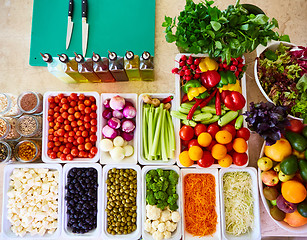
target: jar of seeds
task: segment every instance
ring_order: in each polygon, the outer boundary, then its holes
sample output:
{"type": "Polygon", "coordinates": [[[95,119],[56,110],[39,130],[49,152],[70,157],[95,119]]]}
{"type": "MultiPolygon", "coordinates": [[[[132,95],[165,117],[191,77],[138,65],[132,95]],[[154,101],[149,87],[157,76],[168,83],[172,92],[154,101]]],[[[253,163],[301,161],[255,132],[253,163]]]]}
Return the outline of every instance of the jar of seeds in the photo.
{"type": "Polygon", "coordinates": [[[21,110],[19,108],[17,104],[17,96],[7,93],[0,93],[0,115],[5,117],[10,116],[18,116],[21,114],[21,110]]]}
{"type": "Polygon", "coordinates": [[[30,115],[23,115],[25,116],[21,116],[17,121],[17,125],[16,127],[19,134],[24,137],[39,138],[43,137],[42,136],[42,116],[36,115],[38,116],[30,115]]]}
{"type": "Polygon", "coordinates": [[[43,108],[43,98],[42,94],[34,92],[28,91],[30,92],[25,92],[19,95],[18,99],[17,100],[18,107],[22,110],[21,111],[27,114],[35,114],[37,115],[42,114],[43,108]]]}
{"type": "Polygon", "coordinates": [[[0,140],[16,140],[20,138],[21,137],[16,128],[17,119],[12,117],[6,117],[8,118],[0,117],[0,140]]]}
{"type": "Polygon", "coordinates": [[[33,162],[39,159],[41,155],[41,153],[40,146],[38,142],[33,140],[23,140],[16,145],[15,150],[15,157],[17,161],[24,162],[33,162]]]}
{"type": "Polygon", "coordinates": [[[5,163],[9,161],[10,161],[12,155],[12,151],[10,145],[7,143],[3,141],[0,141],[0,163],[5,163]]]}

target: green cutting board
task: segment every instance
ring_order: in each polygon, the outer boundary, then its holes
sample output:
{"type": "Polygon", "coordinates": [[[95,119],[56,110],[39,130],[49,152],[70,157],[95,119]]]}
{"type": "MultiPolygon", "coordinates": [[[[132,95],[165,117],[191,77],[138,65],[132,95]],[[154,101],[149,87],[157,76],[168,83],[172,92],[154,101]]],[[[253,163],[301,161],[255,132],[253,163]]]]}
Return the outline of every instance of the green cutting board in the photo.
{"type": "MultiPolygon", "coordinates": [[[[155,0],[88,0],[88,21],[89,27],[88,46],[86,56],[91,58],[93,51],[103,56],[107,56],[109,51],[114,51],[120,56],[124,56],[125,52],[129,50],[133,51],[136,55],[141,55],[143,51],[148,51],[154,56],[155,20],[155,0]]],[[[66,51],[67,18],[68,20],[68,0],[34,0],[33,7],[31,38],[30,57],[29,62],[31,66],[46,66],[46,64],[42,59],[40,52],[45,53],[50,53],[53,57],[57,54],[65,53],[70,57],[74,56],[74,52],[82,54],[82,30],[81,7],[81,0],[74,0],[73,19],[74,24],[73,31],[69,48],[66,51]]]]}

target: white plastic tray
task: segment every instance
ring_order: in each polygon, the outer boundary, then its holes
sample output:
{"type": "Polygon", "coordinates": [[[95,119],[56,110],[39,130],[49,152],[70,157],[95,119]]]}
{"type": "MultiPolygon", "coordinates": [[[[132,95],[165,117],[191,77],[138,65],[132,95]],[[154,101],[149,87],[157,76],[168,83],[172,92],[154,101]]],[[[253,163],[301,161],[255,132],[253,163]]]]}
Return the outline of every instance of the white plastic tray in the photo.
{"type": "Polygon", "coordinates": [[[144,93],[140,95],[138,100],[139,104],[138,119],[139,125],[140,125],[138,133],[139,137],[138,146],[139,151],[138,152],[138,160],[140,164],[145,165],[174,165],[179,155],[179,148],[178,141],[180,142],[178,135],[179,130],[178,127],[179,120],[175,118],[172,117],[172,119],[174,127],[175,135],[176,147],[175,154],[175,158],[168,161],[156,160],[149,161],[144,158],[143,154],[142,129],[143,107],[144,103],[142,99],[143,94],[144,95],[148,95],[152,97],[153,98],[157,98],[161,100],[171,95],[173,96],[173,100],[171,102],[172,107],[171,107],[170,111],[172,110],[176,110],[176,103],[177,95],[176,95],[169,93],[144,93]]]}
{"type": "MultiPolygon", "coordinates": [[[[183,95],[182,91],[181,90],[181,85],[180,76],[177,74],[175,74],[175,80],[176,96],[177,96],[175,100],[176,109],[179,109],[183,95]]],[[[241,81],[242,94],[246,100],[246,104],[245,105],[241,111],[246,113],[248,102],[246,88],[246,73],[244,73],[242,78],[241,81]]],[[[175,58],[175,67],[179,68],[179,61],[182,55],[197,57],[201,58],[202,57],[208,57],[208,54],[177,54],[175,58]]],[[[181,127],[181,121],[177,118],[178,130],[176,136],[176,145],[180,155],[181,149],[181,141],[179,136],[178,135],[179,131],[181,127]]],[[[234,164],[232,164],[228,167],[237,168],[244,168],[248,166],[249,160],[249,158],[246,164],[242,166],[238,166],[234,164]]],[[[221,168],[221,166],[220,165],[215,163],[208,168],[221,168]]],[[[177,165],[180,167],[184,167],[180,162],[178,157],[177,159],[177,165]]],[[[202,168],[196,164],[193,164],[193,165],[189,167],[193,167],[202,168]]],[[[243,124],[243,126],[246,127],[246,122],[244,119],[243,124]]],[[[245,59],[243,55],[242,57],[245,64],[245,59]]],[[[248,156],[249,155],[247,150],[246,152],[248,156]]]]}
{"type": "Polygon", "coordinates": [[[101,115],[100,101],[99,94],[96,92],[68,92],[60,91],[58,92],[46,92],[44,95],[43,116],[43,126],[42,147],[42,161],[46,163],[72,163],[76,162],[81,163],[96,162],[99,160],[100,152],[99,147],[101,127],[100,129],[101,125],[99,116],[101,115]],[[96,111],[97,115],[97,134],[96,132],[97,137],[96,146],[98,150],[97,154],[92,158],[75,158],[71,161],[65,160],[67,161],[63,161],[59,159],[61,158],[52,159],[48,156],[47,152],[48,148],[47,146],[48,142],[48,134],[49,126],[47,118],[48,114],[49,105],[48,98],[50,96],[55,96],[59,94],[59,93],[63,93],[65,95],[69,95],[72,93],[77,93],[77,95],[83,94],[86,96],[91,96],[95,97],[96,101],[97,109],[96,111]]]}
{"type": "Polygon", "coordinates": [[[102,188],[104,199],[102,202],[101,206],[103,214],[102,219],[102,239],[105,240],[136,240],[140,238],[141,236],[141,230],[142,226],[141,217],[142,204],[141,199],[142,184],[141,179],[141,169],[139,165],[129,164],[112,164],[108,165],[105,165],[103,168],[102,188]],[[136,201],[137,209],[137,219],[136,223],[137,225],[137,229],[133,232],[129,234],[123,235],[112,235],[107,232],[107,215],[105,211],[107,204],[107,185],[106,183],[108,171],[112,169],[112,168],[123,169],[133,169],[138,172],[137,173],[137,197],[136,201]]]}
{"type": "MultiPolygon", "coordinates": [[[[117,162],[111,158],[110,154],[107,152],[100,151],[100,163],[103,164],[136,164],[137,162],[137,146],[138,136],[137,132],[139,131],[137,114],[135,120],[136,127],[134,131],[134,136],[133,140],[129,141],[128,144],[133,146],[134,150],[134,151],[133,155],[129,157],[125,157],[122,161],[117,161],[117,162]]],[[[137,94],[110,93],[102,93],[101,95],[101,99],[100,106],[102,110],[101,109],[101,113],[99,116],[101,119],[101,129],[107,124],[107,120],[102,117],[102,113],[105,109],[104,105],[103,107],[103,102],[107,99],[109,99],[114,96],[118,95],[124,98],[132,103],[136,109],[138,115],[137,96],[137,94]]],[[[103,135],[100,139],[104,139],[103,135]]],[[[102,135],[101,131],[99,134],[101,134],[102,135]]]]}
{"type": "Polygon", "coordinates": [[[7,218],[8,214],[8,210],[7,206],[9,197],[8,198],[7,194],[10,189],[10,177],[14,169],[23,168],[44,168],[53,170],[57,170],[59,172],[58,183],[58,227],[56,231],[52,234],[46,234],[42,237],[39,235],[30,236],[32,234],[28,233],[21,239],[57,239],[61,236],[62,214],[62,166],[59,164],[50,164],[36,163],[30,164],[12,164],[6,165],[4,169],[3,181],[3,185],[2,218],[2,229],[3,239],[16,239],[21,238],[11,231],[11,223],[7,218]]]}
{"type": "Polygon", "coordinates": [[[257,239],[261,239],[260,222],[259,198],[258,192],[257,179],[257,172],[255,168],[249,167],[247,167],[243,169],[221,169],[219,173],[219,185],[220,189],[221,209],[221,215],[222,231],[222,235],[223,239],[234,240],[240,240],[251,239],[255,240],[257,239]],[[254,200],[253,209],[254,221],[254,225],[252,231],[243,235],[239,236],[235,236],[226,232],[225,216],[224,205],[223,182],[223,177],[226,172],[245,172],[249,173],[252,179],[252,193],[254,200]]]}
{"type": "Polygon", "coordinates": [[[183,233],[183,240],[208,240],[206,239],[215,240],[220,240],[221,238],[221,222],[220,211],[219,190],[219,184],[218,169],[198,168],[182,168],[181,171],[182,191],[181,190],[182,197],[183,221],[182,227],[183,233]],[[217,219],[216,232],[212,235],[208,235],[203,237],[195,236],[185,231],[185,221],[184,206],[185,202],[184,195],[184,177],[189,174],[209,174],[214,175],[216,187],[215,185],[216,199],[216,205],[215,209],[217,214],[217,219]]]}
{"type": "Polygon", "coordinates": [[[62,217],[63,221],[62,226],[62,236],[66,239],[72,239],[70,238],[79,239],[97,239],[101,235],[102,223],[102,210],[100,202],[102,202],[102,168],[100,164],[96,163],[83,164],[81,163],[73,163],[71,164],[65,164],[63,168],[63,193],[64,201],[63,199],[62,217]],[[97,170],[97,181],[98,185],[97,192],[97,225],[96,229],[90,231],[90,232],[82,234],[78,234],[72,233],[72,232],[67,226],[68,219],[67,210],[67,206],[65,198],[66,195],[66,191],[65,187],[67,184],[67,176],[69,172],[72,168],[93,168],[97,170]]]}
{"type": "Polygon", "coordinates": [[[153,240],[153,238],[151,234],[146,231],[145,232],[144,226],[146,219],[146,175],[149,170],[156,169],[161,168],[159,169],[168,170],[172,170],[176,171],[179,175],[179,177],[177,187],[178,198],[177,203],[178,207],[179,207],[177,211],[179,212],[181,217],[180,222],[177,223],[177,230],[172,233],[171,240],[180,240],[182,236],[182,224],[183,220],[182,215],[182,201],[181,197],[182,197],[181,193],[182,189],[181,180],[180,168],[177,166],[146,166],[142,168],[142,181],[143,185],[142,192],[142,236],[144,240],[153,240]]]}
{"type": "MultiPolygon", "coordinates": [[[[267,213],[274,222],[280,227],[287,231],[295,233],[307,233],[307,224],[304,225],[300,227],[292,227],[287,223],[283,221],[277,221],[272,217],[270,213],[270,209],[268,201],[264,196],[263,193],[264,184],[262,183],[261,174],[262,171],[258,168],[258,180],[260,195],[264,206],[267,212],[267,213]]],[[[264,142],[261,150],[259,158],[265,156],[264,153],[265,142],[264,142]]]]}

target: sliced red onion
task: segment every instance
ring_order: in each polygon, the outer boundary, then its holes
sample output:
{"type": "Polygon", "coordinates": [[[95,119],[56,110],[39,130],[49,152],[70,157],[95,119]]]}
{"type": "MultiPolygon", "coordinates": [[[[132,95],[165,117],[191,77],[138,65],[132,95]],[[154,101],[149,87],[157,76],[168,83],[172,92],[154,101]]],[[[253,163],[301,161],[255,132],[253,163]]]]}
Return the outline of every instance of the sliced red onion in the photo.
{"type": "Polygon", "coordinates": [[[103,118],[108,120],[109,119],[112,117],[112,110],[109,108],[108,108],[104,110],[102,114],[103,118]]]}
{"type": "Polygon", "coordinates": [[[122,131],[127,132],[127,133],[132,132],[135,128],[135,123],[131,120],[127,120],[129,119],[122,121],[122,131]]]}
{"type": "Polygon", "coordinates": [[[131,119],[135,117],[136,115],[136,109],[132,106],[129,106],[125,107],[123,111],[123,115],[128,119],[131,119]]]}
{"type": "Polygon", "coordinates": [[[134,133],[133,132],[129,132],[129,133],[121,131],[123,132],[121,132],[121,136],[125,141],[129,141],[133,140],[134,137],[134,133]]]}
{"type": "Polygon", "coordinates": [[[112,118],[108,120],[108,124],[111,128],[116,129],[120,128],[121,124],[121,121],[119,119],[112,117],[112,118]]]}
{"type": "Polygon", "coordinates": [[[118,110],[114,110],[112,114],[113,114],[113,117],[120,119],[122,119],[124,116],[122,112],[118,110]]]}
{"type": "Polygon", "coordinates": [[[118,95],[115,96],[110,99],[110,107],[114,110],[122,110],[124,108],[125,104],[125,99],[122,97],[118,95]]]}
{"type": "Polygon", "coordinates": [[[118,137],[118,131],[114,129],[107,125],[105,125],[102,130],[102,133],[105,138],[107,138],[114,139],[117,135],[118,137]]]}
{"type": "Polygon", "coordinates": [[[110,99],[106,99],[103,103],[104,107],[106,108],[110,108],[110,99]]]}

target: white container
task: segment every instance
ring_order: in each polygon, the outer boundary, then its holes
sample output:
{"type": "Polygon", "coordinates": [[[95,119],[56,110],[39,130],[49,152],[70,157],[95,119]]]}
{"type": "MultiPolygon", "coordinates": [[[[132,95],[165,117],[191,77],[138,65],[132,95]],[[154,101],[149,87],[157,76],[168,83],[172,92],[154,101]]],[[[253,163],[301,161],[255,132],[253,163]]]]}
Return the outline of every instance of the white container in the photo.
{"type": "Polygon", "coordinates": [[[102,168],[100,164],[96,163],[83,164],[81,163],[74,163],[70,164],[65,164],[63,168],[63,199],[62,217],[63,221],[62,226],[62,236],[66,239],[95,239],[99,238],[101,234],[102,224],[102,210],[100,206],[100,202],[102,202],[102,168]],[[73,168],[92,168],[96,169],[97,173],[97,181],[98,185],[97,192],[97,227],[89,232],[82,234],[77,234],[72,232],[67,226],[68,221],[67,208],[66,200],[65,199],[66,195],[66,191],[65,187],[67,184],[67,178],[69,171],[73,168]]]}
{"type": "Polygon", "coordinates": [[[144,158],[143,153],[142,129],[143,123],[142,125],[143,113],[143,107],[144,103],[142,99],[143,95],[148,95],[152,97],[153,98],[158,98],[159,100],[163,100],[163,99],[168,97],[171,95],[173,96],[173,100],[171,102],[171,107],[169,111],[174,110],[176,110],[176,102],[175,102],[177,98],[176,95],[169,93],[145,93],[140,95],[138,100],[139,104],[138,119],[139,124],[140,122],[140,127],[138,133],[139,140],[138,143],[138,160],[140,164],[145,165],[174,165],[179,155],[178,134],[179,130],[177,126],[178,126],[179,120],[175,118],[171,117],[173,122],[175,135],[176,147],[175,154],[175,158],[168,161],[159,160],[155,160],[149,161],[144,158]]]}
{"type": "MultiPolygon", "coordinates": [[[[129,157],[125,157],[122,161],[116,161],[112,159],[109,153],[110,152],[104,152],[100,150],[100,163],[103,164],[136,164],[137,162],[137,144],[138,136],[137,132],[139,131],[137,114],[135,120],[136,127],[134,131],[134,136],[133,140],[129,141],[127,145],[132,145],[134,149],[134,151],[133,155],[129,157]]],[[[122,97],[126,99],[124,100],[130,101],[134,106],[138,114],[137,98],[137,94],[127,94],[119,93],[121,94],[115,93],[102,93],[101,95],[101,99],[100,106],[102,110],[101,109],[101,113],[99,116],[101,119],[101,130],[106,124],[107,126],[107,120],[102,117],[102,112],[106,109],[103,105],[104,101],[113,97],[117,95],[121,96],[122,97]]],[[[101,138],[102,139],[104,139],[103,135],[102,137],[102,133],[100,130],[101,138]]]]}
{"type": "Polygon", "coordinates": [[[96,92],[66,92],[62,91],[64,92],[47,92],[44,94],[43,111],[43,126],[42,147],[42,161],[46,163],[74,163],[76,162],[81,163],[96,162],[99,160],[100,154],[99,145],[100,139],[100,135],[99,133],[101,132],[100,127],[101,127],[100,120],[99,116],[101,115],[100,101],[99,94],[96,92]],[[97,137],[96,146],[98,150],[97,154],[92,158],[75,158],[71,161],[66,160],[66,161],[61,160],[60,158],[52,159],[48,156],[47,152],[48,148],[47,146],[48,142],[48,137],[49,123],[47,119],[49,106],[48,98],[51,96],[56,96],[61,93],[62,93],[66,96],[70,95],[72,93],[77,93],[77,95],[83,94],[86,96],[91,96],[95,97],[96,101],[97,109],[96,111],[97,115],[97,131],[96,135],[97,137]]]}
{"type": "MultiPolygon", "coordinates": [[[[265,186],[262,181],[261,176],[261,169],[258,168],[258,180],[260,195],[264,206],[267,212],[267,213],[274,222],[280,227],[287,231],[295,233],[307,233],[307,224],[304,225],[300,227],[292,227],[287,223],[283,221],[277,221],[271,216],[270,212],[270,208],[269,201],[265,198],[263,193],[263,189],[265,186]]],[[[264,153],[265,141],[264,144],[263,144],[259,158],[260,158],[266,155],[264,153]]]]}
{"type": "Polygon", "coordinates": [[[223,239],[234,240],[240,240],[251,239],[255,240],[257,239],[261,239],[260,222],[259,198],[258,192],[257,179],[257,172],[255,168],[249,167],[247,167],[243,169],[221,169],[219,172],[219,185],[220,189],[221,209],[221,213],[222,233],[222,237],[223,239]],[[225,212],[224,210],[225,206],[224,204],[223,183],[223,177],[226,172],[247,172],[251,177],[252,181],[252,185],[251,187],[254,200],[253,206],[254,224],[252,231],[248,233],[239,236],[235,236],[226,232],[225,216],[225,212]]]}
{"type": "Polygon", "coordinates": [[[219,190],[219,184],[218,169],[196,168],[183,168],[184,169],[181,169],[182,192],[181,190],[182,197],[181,195],[182,200],[183,222],[182,226],[183,236],[182,240],[208,240],[206,239],[215,240],[220,240],[221,238],[221,222],[220,211],[219,190]],[[215,210],[217,214],[217,220],[216,231],[213,235],[209,235],[201,237],[197,236],[194,236],[186,231],[185,222],[184,205],[185,207],[184,190],[184,179],[187,174],[210,174],[214,176],[215,180],[215,184],[216,202],[215,210]]]}
{"type": "MultiPolygon", "coordinates": [[[[181,82],[179,74],[175,74],[175,78],[176,96],[177,96],[175,100],[176,109],[180,109],[179,108],[181,104],[181,100],[184,94],[181,90],[181,82]]],[[[241,111],[246,113],[247,109],[248,100],[247,102],[246,81],[246,73],[244,73],[242,78],[241,81],[242,94],[246,100],[246,104],[245,105],[241,111]]],[[[201,58],[208,57],[208,54],[181,54],[177,54],[175,58],[175,67],[179,68],[179,61],[182,55],[186,55],[188,57],[191,55],[195,57],[201,58]]],[[[179,155],[181,151],[181,140],[178,134],[181,127],[181,120],[177,119],[177,126],[178,124],[176,139],[176,144],[178,151],[179,152],[177,156],[179,156],[179,155]]],[[[233,168],[245,168],[247,165],[248,167],[249,159],[246,164],[242,166],[238,166],[234,164],[232,164],[228,167],[233,168]]],[[[209,167],[210,168],[220,168],[222,167],[218,164],[214,164],[209,167]]],[[[180,163],[179,158],[177,158],[177,165],[180,167],[185,167],[180,163]]],[[[193,164],[193,165],[189,167],[193,167],[202,168],[197,164],[193,164]]],[[[243,123],[243,127],[247,127],[246,122],[244,119],[243,123]]],[[[245,59],[243,55],[242,57],[244,61],[243,63],[245,63],[245,59]]],[[[248,149],[246,152],[248,156],[248,149]]],[[[245,119],[245,115],[244,118],[245,119]]]]}
{"type": "Polygon", "coordinates": [[[181,218],[179,222],[177,224],[177,229],[172,233],[171,240],[180,240],[182,236],[182,224],[183,220],[182,215],[182,201],[181,197],[182,197],[181,193],[182,189],[181,182],[180,168],[177,166],[146,166],[142,168],[142,181],[143,185],[142,194],[142,236],[144,240],[153,240],[153,238],[151,234],[146,231],[145,232],[144,226],[146,219],[146,175],[149,170],[156,169],[161,168],[159,169],[168,170],[172,170],[176,171],[179,175],[179,177],[177,187],[178,198],[177,202],[178,208],[177,210],[180,214],[181,218]]]}
{"type": "MultiPolygon", "coordinates": [[[[268,101],[272,103],[274,103],[273,102],[264,90],[261,85],[260,81],[258,77],[258,71],[257,67],[258,63],[258,59],[257,59],[265,50],[269,49],[273,51],[275,51],[281,43],[286,46],[296,46],[295,44],[287,42],[281,41],[276,41],[272,40],[266,47],[262,45],[259,45],[256,50],[257,56],[254,66],[254,74],[255,80],[262,94],[266,99],[268,101]]],[[[303,121],[303,119],[290,115],[289,116],[289,117],[302,121],[303,121]]]]}
{"type": "Polygon", "coordinates": [[[39,234],[32,236],[29,232],[21,239],[57,239],[61,236],[62,214],[62,189],[63,185],[62,174],[62,166],[59,164],[49,164],[35,163],[33,164],[14,164],[6,165],[4,169],[3,182],[3,199],[2,204],[3,202],[2,209],[2,229],[3,239],[16,239],[21,238],[11,231],[11,223],[7,218],[8,214],[8,210],[7,206],[9,197],[7,195],[8,191],[11,189],[9,185],[11,180],[10,181],[10,177],[14,169],[25,168],[44,168],[59,171],[58,184],[58,227],[56,231],[52,234],[45,234],[42,238],[39,234]]]}
{"type": "Polygon", "coordinates": [[[102,219],[102,239],[105,240],[136,240],[140,238],[141,236],[141,230],[142,226],[141,217],[142,219],[141,212],[142,205],[141,198],[142,185],[141,178],[141,169],[139,165],[129,164],[112,164],[108,165],[105,165],[103,168],[102,188],[104,199],[102,202],[101,206],[103,214],[102,219]],[[107,232],[107,214],[105,210],[107,206],[107,186],[106,182],[108,173],[112,168],[123,169],[134,169],[137,173],[137,195],[136,199],[137,211],[136,209],[137,215],[137,221],[136,219],[137,228],[135,231],[129,234],[123,235],[112,235],[107,232]]]}

